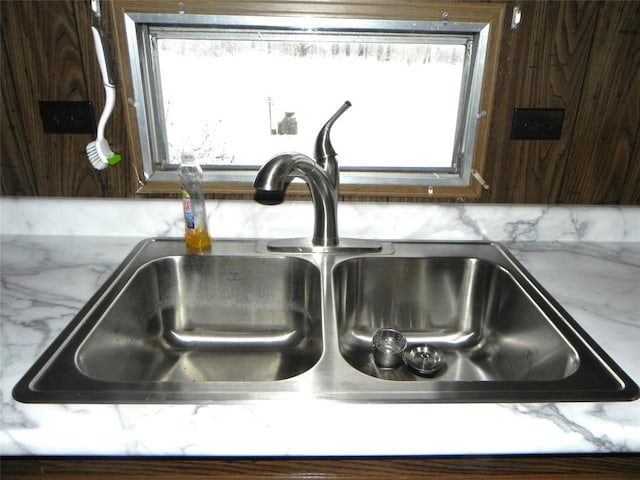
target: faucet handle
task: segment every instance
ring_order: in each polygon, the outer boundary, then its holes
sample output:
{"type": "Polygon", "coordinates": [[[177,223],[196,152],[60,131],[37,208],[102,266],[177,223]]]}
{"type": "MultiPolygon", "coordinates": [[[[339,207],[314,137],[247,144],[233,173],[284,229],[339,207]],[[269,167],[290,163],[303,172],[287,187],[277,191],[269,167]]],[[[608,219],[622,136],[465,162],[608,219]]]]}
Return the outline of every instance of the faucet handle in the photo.
{"type": "Polygon", "coordinates": [[[336,157],[336,153],[331,143],[330,136],[330,130],[334,123],[347,109],[351,107],[351,102],[347,100],[333,115],[325,124],[320,131],[316,139],[315,150],[315,158],[317,163],[324,169],[336,187],[338,184],[338,167],[336,157]]]}

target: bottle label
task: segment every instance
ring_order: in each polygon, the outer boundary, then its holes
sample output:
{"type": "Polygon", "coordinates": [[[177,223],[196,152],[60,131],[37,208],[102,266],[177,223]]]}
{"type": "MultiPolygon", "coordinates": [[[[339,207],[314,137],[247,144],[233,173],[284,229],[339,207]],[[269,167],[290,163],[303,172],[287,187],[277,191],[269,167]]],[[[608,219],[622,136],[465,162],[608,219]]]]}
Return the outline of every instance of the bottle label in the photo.
{"type": "Polygon", "coordinates": [[[182,193],[182,200],[185,223],[187,229],[195,229],[195,220],[193,211],[191,198],[189,194],[183,188],[182,193]]]}

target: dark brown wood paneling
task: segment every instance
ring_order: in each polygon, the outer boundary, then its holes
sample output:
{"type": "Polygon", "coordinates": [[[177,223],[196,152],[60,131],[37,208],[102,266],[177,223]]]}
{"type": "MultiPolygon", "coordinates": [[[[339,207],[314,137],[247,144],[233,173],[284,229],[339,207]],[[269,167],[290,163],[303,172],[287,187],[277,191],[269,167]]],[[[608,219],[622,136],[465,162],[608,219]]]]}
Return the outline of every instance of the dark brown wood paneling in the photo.
{"type": "Polygon", "coordinates": [[[635,136],[634,148],[631,152],[631,164],[624,185],[620,203],[623,204],[640,205],[640,125],[635,136]]]}
{"type": "Polygon", "coordinates": [[[561,203],[604,203],[615,204],[637,200],[640,183],[638,144],[640,137],[640,2],[604,2],[595,34],[578,115],[562,191],[559,199],[561,203]]]}
{"type": "MultiPolygon", "coordinates": [[[[581,203],[640,204],[640,3],[620,1],[586,1],[571,0],[560,2],[522,0],[506,2],[507,8],[487,160],[483,174],[492,190],[482,192],[480,201],[506,203],[581,203]],[[512,110],[516,107],[565,108],[563,136],[558,141],[511,141],[510,137],[512,110]],[[511,8],[516,5],[523,8],[522,24],[516,29],[510,29],[511,8]]],[[[98,117],[105,99],[89,27],[91,19],[90,2],[69,0],[31,1],[0,1],[0,17],[2,24],[2,92],[0,193],[12,195],[35,195],[135,197],[138,185],[134,168],[128,158],[128,145],[124,109],[131,107],[120,97],[107,128],[107,137],[113,149],[124,156],[120,165],[96,173],[86,159],[85,146],[93,137],[86,135],[48,135],[43,133],[37,105],[38,100],[92,100],[98,117]]],[[[409,199],[387,192],[384,197],[346,196],[346,200],[363,199],[432,201],[423,197],[409,199]]],[[[343,2],[345,15],[360,2],[343,2]]],[[[225,2],[229,9],[239,8],[236,2],[225,2]]],[[[283,1],[279,7],[285,11],[291,7],[283,1]]]]}
{"type": "MultiPolygon", "coordinates": [[[[66,1],[22,1],[0,2],[2,29],[3,58],[2,93],[3,102],[1,162],[2,166],[2,194],[57,196],[124,196],[133,192],[125,169],[110,168],[103,172],[96,172],[91,166],[86,155],[86,145],[95,138],[89,135],[44,134],[39,112],[38,100],[77,101],[92,100],[98,116],[104,100],[90,32],[90,2],[66,1]]],[[[115,130],[112,125],[107,132],[115,135],[112,148],[124,144],[125,130],[115,130]]],[[[115,115],[113,124],[119,119],[115,115]]]]}
{"type": "Polygon", "coordinates": [[[33,164],[29,159],[29,150],[26,140],[28,138],[27,129],[23,122],[23,117],[16,92],[16,88],[8,61],[6,44],[2,35],[0,55],[2,77],[1,88],[0,122],[2,129],[0,136],[1,153],[0,158],[0,177],[3,193],[34,195],[38,194],[35,172],[33,170],[33,164]]]}
{"type": "Polygon", "coordinates": [[[585,72],[600,4],[596,2],[583,2],[567,1],[563,2],[522,2],[522,22],[516,29],[510,30],[503,46],[502,63],[503,73],[500,80],[499,90],[501,99],[497,106],[499,111],[491,131],[493,150],[488,157],[494,161],[494,170],[486,177],[491,186],[491,202],[555,203],[568,155],[568,148],[573,131],[585,72]],[[532,108],[565,108],[565,115],[562,137],[556,141],[510,140],[512,114],[515,107],[532,108]]]}
{"type": "Polygon", "coordinates": [[[189,459],[180,458],[116,459],[50,459],[44,458],[2,459],[2,478],[21,479],[35,478],[68,480],[81,478],[142,480],[151,478],[164,479],[197,479],[206,478],[222,480],[241,479],[377,479],[412,480],[427,478],[451,480],[474,479],[521,479],[534,480],[579,479],[583,480],[628,479],[637,479],[640,474],[640,458],[636,455],[581,455],[575,456],[451,457],[359,458],[336,459],[332,458],[255,459],[213,459],[209,458],[189,459]]]}
{"type": "MultiPolygon", "coordinates": [[[[24,137],[9,145],[3,143],[2,162],[10,164],[14,171],[21,171],[21,176],[29,174],[34,176],[28,187],[21,185],[17,192],[44,195],[54,195],[58,192],[70,192],[69,183],[82,185],[82,177],[75,165],[79,159],[79,154],[88,140],[87,136],[44,135],[38,108],[38,100],[81,100],[87,97],[75,26],[72,20],[72,5],[68,2],[2,2],[2,29],[7,58],[7,75],[11,78],[15,95],[14,104],[18,106],[21,118],[7,120],[18,124],[21,120],[24,137]],[[17,147],[18,152],[8,151],[10,146],[17,147]]],[[[3,87],[3,92],[10,89],[3,87]]]]}

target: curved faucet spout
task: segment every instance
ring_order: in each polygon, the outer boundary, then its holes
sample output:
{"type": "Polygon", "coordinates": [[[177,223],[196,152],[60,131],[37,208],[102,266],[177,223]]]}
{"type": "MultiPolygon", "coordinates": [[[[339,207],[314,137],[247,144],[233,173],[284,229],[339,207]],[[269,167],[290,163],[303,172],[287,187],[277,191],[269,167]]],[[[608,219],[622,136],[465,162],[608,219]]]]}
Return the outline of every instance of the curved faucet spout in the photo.
{"type": "Polygon", "coordinates": [[[258,191],[255,198],[259,203],[272,204],[281,199],[292,177],[299,177],[307,183],[311,194],[315,216],[312,243],[313,247],[321,247],[333,251],[337,249],[339,242],[337,230],[337,211],[339,180],[339,176],[336,153],[331,144],[330,137],[330,130],[335,121],[352,105],[347,100],[333,115],[322,128],[317,136],[315,148],[315,160],[303,154],[295,152],[278,155],[266,163],[259,171],[254,182],[254,188],[258,191]]]}
{"type": "Polygon", "coordinates": [[[254,188],[260,192],[273,193],[284,193],[293,176],[298,177],[305,181],[308,185],[314,207],[315,218],[312,242],[314,246],[330,247],[338,245],[337,220],[337,191],[332,181],[324,170],[314,160],[307,156],[299,153],[286,153],[277,156],[268,161],[259,171],[253,184],[254,188]]]}

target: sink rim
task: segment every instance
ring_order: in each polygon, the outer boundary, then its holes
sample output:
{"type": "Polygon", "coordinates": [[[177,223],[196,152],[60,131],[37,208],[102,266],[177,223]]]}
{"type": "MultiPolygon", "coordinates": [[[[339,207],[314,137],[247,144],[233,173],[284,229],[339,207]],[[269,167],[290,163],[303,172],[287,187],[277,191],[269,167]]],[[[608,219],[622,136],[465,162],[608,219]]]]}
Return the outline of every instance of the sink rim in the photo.
{"type": "Polygon", "coordinates": [[[266,241],[260,239],[216,240],[211,255],[232,256],[238,251],[251,256],[298,258],[314,264],[321,272],[322,304],[324,349],[318,362],[308,370],[295,377],[269,382],[195,382],[187,391],[172,383],[161,385],[143,382],[135,385],[86,379],[85,389],[79,390],[69,381],[48,385],[47,390],[37,389],[36,381],[42,378],[42,370],[52,362],[48,359],[71,342],[70,335],[82,335],[87,327],[82,320],[92,311],[94,302],[109,300],[110,287],[125,275],[128,267],[149,257],[148,245],[171,245],[179,250],[184,247],[181,239],[159,237],[142,240],[131,252],[32,366],[13,389],[14,398],[25,403],[212,403],[223,403],[243,401],[267,401],[295,397],[344,402],[390,403],[482,403],[594,401],[628,401],[638,398],[638,386],[586,333],[536,281],[501,243],[487,241],[439,242],[405,241],[384,242],[383,253],[357,255],[344,253],[326,254],[308,253],[270,253],[265,250],[266,241]],[[338,351],[338,335],[334,307],[333,268],[349,258],[373,256],[396,256],[408,252],[419,257],[442,254],[452,248],[486,246],[541,295],[547,308],[557,312],[562,318],[574,348],[574,338],[580,340],[586,355],[608,372],[621,385],[617,390],[604,392],[590,385],[584,369],[579,368],[576,374],[560,381],[531,381],[451,382],[434,380],[426,382],[393,382],[368,376],[350,366],[338,351]]]}

